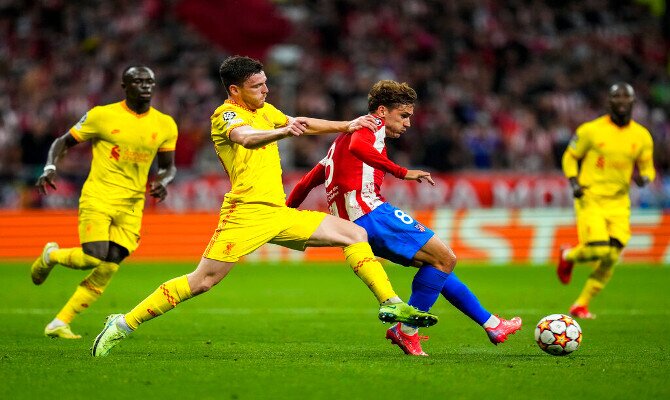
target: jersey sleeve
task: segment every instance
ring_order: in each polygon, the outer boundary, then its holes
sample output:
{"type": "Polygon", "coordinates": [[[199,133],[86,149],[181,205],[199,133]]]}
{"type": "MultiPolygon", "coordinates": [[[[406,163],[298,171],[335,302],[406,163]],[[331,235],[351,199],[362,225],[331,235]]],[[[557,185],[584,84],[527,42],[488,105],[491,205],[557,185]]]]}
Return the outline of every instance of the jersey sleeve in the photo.
{"type": "Polygon", "coordinates": [[[168,133],[166,140],[161,144],[158,150],[160,152],[164,152],[175,151],[178,134],[178,129],[176,124],[173,118],[166,116],[166,120],[165,124],[164,129],[166,129],[168,133]]]}
{"type": "Polygon", "coordinates": [[[567,151],[573,156],[577,159],[582,159],[585,155],[589,149],[591,145],[590,135],[589,124],[581,124],[577,129],[575,133],[568,146],[567,151]]]}
{"type": "Polygon", "coordinates": [[[353,132],[349,147],[349,151],[357,158],[376,169],[389,173],[396,177],[401,179],[405,177],[407,173],[407,169],[394,163],[389,159],[374,148],[375,137],[368,128],[363,128],[353,132]]]}
{"type": "Polygon", "coordinates": [[[250,125],[250,121],[247,121],[243,116],[232,110],[227,110],[223,109],[219,114],[214,114],[211,119],[212,121],[212,134],[220,134],[228,138],[231,131],[239,126],[250,125]]]}
{"type": "Polygon", "coordinates": [[[95,138],[100,134],[99,123],[102,114],[99,107],[94,107],[85,114],[68,132],[79,142],[84,142],[95,138]]]}
{"type": "Polygon", "coordinates": [[[322,163],[318,163],[313,169],[300,179],[287,198],[286,203],[287,207],[297,208],[305,199],[311,190],[325,182],[326,177],[325,173],[326,169],[322,163]]]}
{"type": "Polygon", "coordinates": [[[274,125],[275,128],[279,128],[282,127],[287,126],[289,121],[289,117],[284,114],[274,106],[266,102],[267,114],[270,120],[274,125]]]}
{"type": "Polygon", "coordinates": [[[636,162],[640,175],[646,177],[651,181],[655,180],[656,172],[654,167],[653,158],[653,140],[650,133],[645,130],[644,133],[644,138],[642,148],[640,154],[637,159],[636,162]]]}

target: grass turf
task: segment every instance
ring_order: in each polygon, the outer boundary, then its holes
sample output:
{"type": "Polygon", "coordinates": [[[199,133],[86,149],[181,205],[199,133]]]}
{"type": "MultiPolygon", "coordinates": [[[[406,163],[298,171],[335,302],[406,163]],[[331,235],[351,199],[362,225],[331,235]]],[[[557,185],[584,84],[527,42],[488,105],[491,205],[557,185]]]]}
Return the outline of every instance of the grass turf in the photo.
{"type": "MultiPolygon", "coordinates": [[[[28,399],[62,397],[73,399],[132,399],[175,398],[196,399],[340,399],[387,399],[409,396],[413,398],[501,399],[562,398],[589,399],[670,398],[668,345],[664,338],[670,327],[670,297],[665,289],[670,285],[670,268],[654,266],[619,266],[611,283],[591,306],[599,319],[581,322],[585,337],[580,350],[565,358],[544,354],[533,341],[534,324],[544,315],[566,311],[589,271],[577,267],[572,286],[560,286],[550,266],[460,266],[457,272],[490,311],[506,317],[521,315],[525,327],[501,346],[492,346],[481,329],[440,297],[433,311],[440,316],[440,324],[421,331],[432,338],[422,346],[431,357],[409,357],[383,338],[387,327],[376,320],[376,301],[344,264],[240,265],[211,292],[185,303],[163,317],[145,324],[103,359],[92,359],[88,350],[107,313],[127,311],[165,280],[191,271],[194,265],[125,263],[103,298],[73,322],[73,330],[85,336],[83,340],[60,340],[43,337],[43,329],[74,290],[84,273],[57,267],[44,285],[35,288],[30,281],[28,262],[24,264],[1,262],[0,316],[4,330],[0,336],[0,399],[28,399]]],[[[386,268],[399,295],[408,300],[413,270],[392,266],[386,268]]]]}

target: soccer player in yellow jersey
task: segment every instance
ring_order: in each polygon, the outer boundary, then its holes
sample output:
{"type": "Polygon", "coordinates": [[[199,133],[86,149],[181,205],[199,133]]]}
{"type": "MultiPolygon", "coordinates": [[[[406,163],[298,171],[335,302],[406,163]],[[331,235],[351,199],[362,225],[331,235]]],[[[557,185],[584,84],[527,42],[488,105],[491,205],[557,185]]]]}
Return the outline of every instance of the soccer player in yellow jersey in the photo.
{"type": "Polygon", "coordinates": [[[84,141],[92,142],[92,159],[90,172],[81,192],[79,207],[79,234],[81,247],[60,249],[55,242],[46,243],[41,255],[31,266],[32,281],[38,286],[43,283],[54,266],[58,264],[73,269],[91,270],[59,313],[45,328],[46,336],[73,339],[81,338],[70,330],[71,321],[100,297],[121,263],[138,245],[148,177],[153,160],[157,157],[158,173],[149,186],[149,195],[163,201],[167,195],[167,186],[175,177],[174,154],[177,137],[177,127],[173,119],[150,106],[155,82],[153,70],[143,66],[132,66],[122,72],[122,86],[125,92],[125,100],[117,103],[95,107],[88,111],[75,126],[52,143],[43,172],[36,184],[42,194],[46,194],[47,185],[55,190],[56,164],[68,149],[84,141]]]}
{"type": "Polygon", "coordinates": [[[92,356],[106,356],[113,347],[141,324],[172,309],[179,303],[209,290],[226,276],[238,260],[266,243],[272,243],[303,251],[306,246],[325,246],[342,247],[347,261],[353,270],[368,286],[380,303],[379,318],[386,322],[404,321],[421,326],[429,326],[437,322],[436,316],[418,310],[401,301],[394,291],[380,263],[376,260],[368,243],[366,231],[349,221],[320,212],[293,209],[286,206],[277,140],[307,134],[334,133],[344,131],[352,132],[364,126],[375,129],[375,120],[369,115],[350,121],[331,121],[302,117],[293,118],[287,116],[265,101],[268,93],[267,80],[261,63],[248,57],[234,56],[225,60],[220,69],[220,77],[229,96],[211,117],[211,135],[216,152],[231,181],[231,190],[225,196],[221,209],[218,225],[196,269],[189,274],[167,281],[127,314],[115,314],[108,316],[104,329],[95,339],[92,349],[92,356]]]}
{"type": "Polygon", "coordinates": [[[656,178],[653,162],[653,142],[649,131],[631,118],[635,95],[634,90],[628,83],[616,83],[609,88],[609,113],[579,126],[562,159],[563,170],[570,183],[573,192],[579,243],[576,247],[561,249],[557,271],[559,280],[566,285],[570,282],[574,263],[585,262],[595,262],[595,268],[587,280],[581,293],[569,311],[572,315],[579,318],[596,318],[589,310],[589,303],[605,286],[613,274],[613,269],[630,237],[630,205],[629,188],[635,165],[638,171],[632,179],[638,186],[643,187],[656,178]]]}

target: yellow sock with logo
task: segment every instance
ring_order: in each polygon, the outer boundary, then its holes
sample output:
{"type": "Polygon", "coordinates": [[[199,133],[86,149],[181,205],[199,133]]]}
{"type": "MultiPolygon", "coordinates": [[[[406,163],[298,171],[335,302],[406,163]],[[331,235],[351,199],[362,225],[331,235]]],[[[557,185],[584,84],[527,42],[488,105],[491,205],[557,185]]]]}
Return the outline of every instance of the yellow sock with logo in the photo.
{"type": "Polygon", "coordinates": [[[94,268],[101,264],[101,260],[92,256],[85,254],[80,246],[76,248],[65,248],[52,250],[49,254],[49,261],[54,262],[73,269],[81,269],[85,270],[94,268]]]}
{"type": "Polygon", "coordinates": [[[142,323],[161,315],[177,306],[180,303],[193,297],[188,281],[187,275],[185,275],[166,282],[163,284],[128,313],[124,315],[126,323],[131,329],[135,330],[142,323]]]}
{"type": "Polygon", "coordinates": [[[375,296],[380,304],[389,299],[397,296],[392,286],[384,269],[374,255],[370,246],[367,242],[360,242],[351,245],[344,248],[344,253],[347,261],[358,277],[368,286],[375,296]]]}
{"type": "Polygon", "coordinates": [[[101,296],[119,267],[119,264],[108,262],[101,262],[99,266],[92,271],[80,284],[77,288],[74,293],[61,310],[55,317],[68,324],[79,314],[86,309],[101,296]]]}

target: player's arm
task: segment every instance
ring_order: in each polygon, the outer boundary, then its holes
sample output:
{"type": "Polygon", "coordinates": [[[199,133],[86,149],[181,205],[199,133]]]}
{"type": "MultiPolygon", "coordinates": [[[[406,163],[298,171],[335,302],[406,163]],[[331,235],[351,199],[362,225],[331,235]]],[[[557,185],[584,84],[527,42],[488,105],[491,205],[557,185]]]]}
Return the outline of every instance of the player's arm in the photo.
{"type": "Polygon", "coordinates": [[[159,199],[158,202],[163,201],[167,196],[167,185],[173,181],[176,175],[175,158],[175,151],[165,151],[163,152],[158,152],[157,157],[158,171],[156,177],[150,184],[150,190],[149,194],[153,197],[159,199]]]}
{"type": "Polygon", "coordinates": [[[306,127],[305,134],[312,135],[325,134],[343,132],[354,132],[362,128],[367,128],[373,131],[377,129],[375,118],[370,115],[364,115],[350,121],[333,121],[313,118],[303,117],[289,118],[289,121],[293,120],[297,120],[306,127]]]}
{"type": "Polygon", "coordinates": [[[653,143],[650,138],[648,143],[645,145],[640,155],[636,160],[636,164],[638,172],[633,178],[634,181],[638,187],[643,187],[655,180],[656,172],[653,162],[653,143]]]}
{"type": "Polygon", "coordinates": [[[300,179],[287,198],[286,203],[288,207],[296,208],[300,206],[310,192],[311,190],[324,183],[326,178],[325,166],[319,162],[313,169],[300,179]]]}
{"type": "Polygon", "coordinates": [[[57,189],[54,182],[56,175],[56,163],[64,156],[68,149],[80,143],[73,137],[71,133],[67,132],[52,143],[48,152],[47,158],[43,172],[37,180],[35,185],[40,193],[46,195],[47,193],[46,186],[48,185],[55,190],[57,189]]]}
{"type": "Polygon", "coordinates": [[[244,125],[236,127],[229,132],[229,137],[232,142],[239,144],[245,148],[250,149],[255,149],[260,148],[266,145],[290,136],[299,136],[305,133],[307,129],[306,126],[297,119],[289,119],[286,126],[270,130],[262,130],[254,128],[248,125],[244,125]]]}
{"type": "Polygon", "coordinates": [[[350,143],[349,150],[354,156],[366,164],[390,174],[400,179],[409,180],[414,180],[420,183],[424,179],[432,185],[436,184],[429,173],[421,170],[409,170],[394,163],[389,159],[374,148],[374,137],[369,129],[360,129],[353,133],[350,143]]]}
{"type": "Polygon", "coordinates": [[[568,178],[571,189],[575,198],[581,198],[584,194],[584,187],[580,185],[578,180],[579,170],[579,161],[583,158],[579,155],[585,153],[588,147],[588,142],[585,135],[580,127],[564,152],[562,159],[562,168],[564,175],[568,178]]]}

